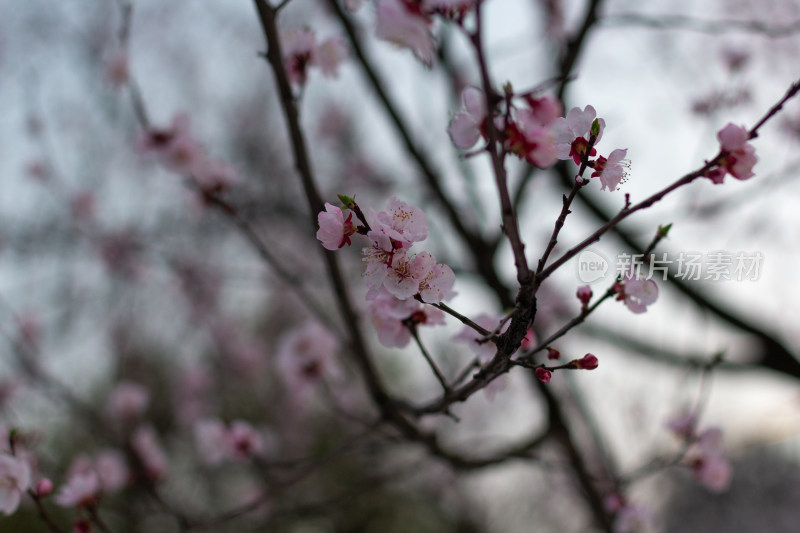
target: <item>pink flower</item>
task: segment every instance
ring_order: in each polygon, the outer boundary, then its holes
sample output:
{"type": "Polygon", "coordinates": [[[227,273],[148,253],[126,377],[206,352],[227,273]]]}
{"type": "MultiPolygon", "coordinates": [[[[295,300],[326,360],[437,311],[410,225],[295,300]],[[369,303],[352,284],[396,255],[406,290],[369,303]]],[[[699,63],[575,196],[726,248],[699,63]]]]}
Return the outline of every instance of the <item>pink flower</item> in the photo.
{"type": "Polygon", "coordinates": [[[732,468],[726,457],[722,444],[723,434],[721,429],[717,427],[710,427],[696,435],[695,441],[687,453],[687,457],[695,479],[709,490],[713,492],[723,492],[729,488],[732,477],[732,468]]]}
{"type": "Polygon", "coordinates": [[[55,497],[55,502],[60,505],[66,507],[88,507],[94,505],[96,502],[100,488],[97,474],[93,471],[88,471],[83,473],[79,473],[69,476],[67,484],[63,486],[55,497]]]}
{"type": "Polygon", "coordinates": [[[562,116],[563,110],[563,106],[559,101],[547,96],[543,96],[538,98],[529,95],[524,98],[529,107],[532,117],[541,125],[550,127],[562,116]]]}
{"type": "Polygon", "coordinates": [[[624,504],[616,513],[614,517],[613,528],[614,533],[635,533],[648,530],[653,525],[653,517],[651,513],[642,507],[630,504],[624,504]]]}
{"type": "Polygon", "coordinates": [[[104,493],[109,494],[117,491],[127,485],[130,475],[124,455],[119,451],[112,449],[106,449],[99,452],[96,457],[94,463],[94,468],[97,474],[100,486],[104,493]]]}
{"type": "Polygon", "coordinates": [[[260,456],[264,450],[264,443],[261,435],[247,422],[240,420],[234,420],[231,424],[228,433],[228,439],[231,451],[232,458],[239,460],[247,460],[255,456],[260,456]]]}
{"type": "Polygon", "coordinates": [[[486,107],[483,93],[478,89],[474,87],[467,87],[462,92],[461,96],[462,104],[462,108],[452,119],[448,128],[448,133],[454,145],[460,149],[469,149],[483,136],[483,125],[487,115],[486,107]]]}
{"type": "Polygon", "coordinates": [[[391,295],[387,290],[383,289],[370,303],[370,316],[377,331],[379,340],[384,346],[401,348],[407,345],[411,338],[411,334],[405,322],[410,326],[445,324],[444,315],[439,309],[426,306],[413,299],[400,300],[391,295]]]}
{"type": "Polygon", "coordinates": [[[206,156],[204,149],[193,139],[191,135],[188,116],[184,114],[174,116],[171,126],[165,129],[152,129],[144,134],[138,141],[139,148],[144,152],[151,152],[156,154],[167,167],[176,172],[184,174],[192,174],[195,168],[202,163],[206,156]]]}
{"type": "MultiPolygon", "coordinates": [[[[586,153],[592,124],[596,117],[596,110],[588,104],[582,112],[578,107],[570,109],[566,117],[555,121],[553,127],[557,155],[558,159],[565,160],[572,158],[576,165],[581,165],[581,159],[586,153]]],[[[600,129],[595,142],[600,142],[605,124],[604,119],[598,119],[600,129]]],[[[588,156],[593,156],[597,153],[593,148],[588,156]]]]}
{"type": "Polygon", "coordinates": [[[420,208],[409,205],[393,196],[387,202],[386,210],[371,214],[373,230],[380,230],[392,239],[401,242],[406,249],[414,242],[424,241],[428,235],[427,219],[425,214],[420,208]]]}
{"type": "Polygon", "coordinates": [[[248,460],[256,456],[261,456],[265,450],[265,444],[263,436],[248,423],[241,420],[234,420],[228,428],[219,419],[206,419],[196,423],[194,429],[195,438],[199,452],[205,463],[211,466],[218,465],[224,461],[233,460],[239,461],[248,460]]]}
{"type": "Polygon", "coordinates": [[[198,450],[205,463],[211,466],[219,464],[227,457],[229,451],[228,446],[227,431],[225,426],[219,419],[205,419],[197,422],[194,427],[194,435],[198,450]]]}
{"type": "Polygon", "coordinates": [[[136,418],[142,414],[146,408],[149,402],[149,394],[146,388],[138,383],[127,381],[121,381],[115,387],[109,395],[107,402],[109,414],[115,418],[126,420],[136,418]]]}
{"type": "Polygon", "coordinates": [[[326,40],[316,48],[316,62],[324,76],[330,78],[338,76],[338,66],[347,58],[347,50],[341,38],[335,37],[326,40]]]}
{"type": "MultiPolygon", "coordinates": [[[[368,292],[367,299],[372,299],[382,287],[388,275],[394,260],[395,248],[391,238],[384,233],[376,230],[373,230],[367,233],[367,237],[371,240],[371,245],[362,249],[362,260],[365,264],[365,269],[363,275],[365,281],[370,290],[368,292]]],[[[404,253],[401,248],[400,253],[404,253]]]]}
{"type": "Polygon", "coordinates": [[[623,280],[615,285],[617,292],[617,300],[624,300],[625,305],[634,313],[641,313],[646,312],[646,308],[657,300],[658,294],[658,288],[655,282],[650,279],[633,278],[633,272],[629,272],[623,280]]]}
{"type": "Polygon", "coordinates": [[[393,255],[391,267],[388,271],[385,279],[383,285],[392,295],[400,299],[407,299],[419,293],[420,285],[427,275],[431,266],[431,262],[435,263],[431,255],[426,252],[417,255],[412,258],[402,249],[393,255]]]}
{"type": "Polygon", "coordinates": [[[277,362],[279,370],[288,388],[293,392],[300,394],[306,393],[310,386],[314,385],[327,373],[335,372],[334,357],[339,347],[339,342],[333,334],[320,325],[314,322],[310,322],[300,327],[292,330],[283,336],[279,344],[277,356],[277,362]]]}
{"type": "Polygon", "coordinates": [[[0,511],[7,515],[13,514],[16,510],[20,502],[22,493],[29,487],[31,480],[31,476],[30,467],[27,462],[10,455],[4,454],[0,456],[0,511]]]}
{"type": "Polygon", "coordinates": [[[590,177],[599,177],[601,184],[601,190],[605,190],[614,191],[622,180],[628,175],[626,169],[631,167],[629,161],[625,159],[627,153],[627,149],[618,149],[611,152],[608,159],[601,155],[594,163],[594,171],[590,177]]]}
{"type": "Polygon", "coordinates": [[[146,473],[151,480],[157,480],[163,477],[166,472],[167,466],[167,459],[165,453],[158,440],[157,434],[152,426],[146,425],[138,428],[134,433],[131,439],[131,447],[137,455],[145,468],[146,473]]]}
{"type": "Polygon", "coordinates": [[[732,152],[743,149],[749,140],[749,132],[745,126],[737,126],[731,123],[729,123],[716,134],[720,142],[722,150],[732,152]]]}
{"type": "Polygon", "coordinates": [[[718,493],[726,491],[730,486],[733,472],[729,461],[723,457],[718,455],[705,455],[693,464],[693,473],[696,480],[710,491],[718,493]]]}
{"type": "Polygon", "coordinates": [[[526,334],[523,338],[519,349],[524,351],[529,350],[533,348],[537,345],[537,337],[533,329],[529,328],[526,334]]]}
{"type": "Polygon", "coordinates": [[[426,272],[424,276],[420,280],[418,288],[421,299],[427,303],[439,303],[444,300],[451,298],[454,294],[452,288],[455,282],[455,274],[449,266],[442,264],[437,264],[432,256],[426,252],[422,252],[415,258],[415,263],[420,262],[420,269],[426,272]]]}
{"type": "Polygon", "coordinates": [[[507,143],[509,150],[536,166],[543,168],[551,167],[557,161],[557,149],[554,136],[552,131],[545,121],[550,119],[545,112],[538,114],[532,110],[526,109],[519,109],[515,114],[515,123],[510,123],[506,129],[507,143]]]}
{"type": "Polygon", "coordinates": [[[305,84],[307,80],[307,69],[316,61],[316,38],[314,33],[307,29],[294,29],[282,32],[280,36],[283,59],[287,73],[290,82],[299,85],[305,84]]]}
{"type": "Polygon", "coordinates": [[[329,250],[335,250],[347,245],[351,244],[350,238],[356,231],[352,221],[352,213],[349,213],[348,217],[345,221],[342,209],[325,202],[326,211],[318,213],[318,221],[319,229],[316,235],[317,239],[322,243],[323,247],[329,250]]]}
{"type": "Polygon", "coordinates": [[[758,159],[755,155],[755,149],[749,142],[750,134],[745,126],[737,126],[729,122],[725,127],[720,130],[717,135],[721,145],[721,149],[725,153],[718,167],[709,171],[706,176],[716,184],[722,183],[726,173],[740,180],[745,180],[754,176],[752,169],[758,159]]]}
{"type": "Polygon", "coordinates": [[[433,36],[430,29],[431,23],[430,17],[423,13],[419,5],[411,2],[405,2],[401,0],[379,0],[377,6],[376,37],[402,47],[410,49],[418,59],[428,66],[432,64],[435,49],[433,36]]]}
{"type": "MultiPolygon", "coordinates": [[[[485,340],[483,335],[474,329],[468,326],[464,326],[460,333],[453,337],[453,340],[466,343],[470,349],[478,358],[483,363],[488,362],[495,354],[497,349],[493,341],[489,340],[485,340]]],[[[474,322],[488,331],[492,332],[499,326],[499,320],[487,314],[483,313],[474,318],[474,322]]]]}
{"type": "Polygon", "coordinates": [[[697,421],[696,416],[690,412],[685,412],[669,419],[666,424],[666,427],[676,435],[681,438],[688,439],[693,435],[697,421]]]}

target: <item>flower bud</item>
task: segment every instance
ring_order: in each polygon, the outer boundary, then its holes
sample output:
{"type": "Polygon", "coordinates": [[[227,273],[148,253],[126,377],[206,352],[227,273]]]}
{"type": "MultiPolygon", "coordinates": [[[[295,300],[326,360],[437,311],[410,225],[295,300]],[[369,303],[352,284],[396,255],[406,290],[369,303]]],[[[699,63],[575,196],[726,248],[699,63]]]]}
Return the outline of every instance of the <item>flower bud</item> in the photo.
{"type": "Polygon", "coordinates": [[[40,498],[46,497],[53,493],[54,487],[52,481],[47,478],[43,478],[37,482],[35,491],[37,496],[40,498]]]}
{"type": "Polygon", "coordinates": [[[559,359],[561,355],[559,351],[551,347],[548,350],[547,358],[551,360],[555,360],[559,359]]]}
{"type": "Polygon", "coordinates": [[[598,367],[598,361],[597,357],[590,353],[587,353],[583,358],[577,361],[577,367],[581,369],[592,370],[598,367]]]}
{"type": "Polygon", "coordinates": [[[588,305],[593,293],[591,289],[587,284],[578,288],[576,294],[578,298],[584,306],[588,305]]]}
{"type": "Polygon", "coordinates": [[[551,378],[551,372],[543,367],[539,367],[535,369],[535,375],[542,383],[546,383],[550,382],[551,378]]]}

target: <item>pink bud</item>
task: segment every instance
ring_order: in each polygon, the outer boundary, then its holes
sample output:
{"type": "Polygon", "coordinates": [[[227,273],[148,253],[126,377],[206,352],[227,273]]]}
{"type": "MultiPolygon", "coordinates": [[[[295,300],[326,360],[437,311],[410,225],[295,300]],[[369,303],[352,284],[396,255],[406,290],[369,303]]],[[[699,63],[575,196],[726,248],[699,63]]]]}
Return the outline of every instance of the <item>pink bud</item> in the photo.
{"type": "Polygon", "coordinates": [[[548,359],[552,360],[556,360],[560,358],[560,354],[561,355],[559,351],[553,348],[548,348],[548,353],[547,355],[548,359]]]}
{"type": "Polygon", "coordinates": [[[91,523],[88,519],[82,518],[78,518],[73,523],[73,533],[90,533],[92,528],[91,527],[91,523]]]}
{"type": "Polygon", "coordinates": [[[54,487],[52,481],[47,478],[43,478],[36,484],[36,495],[40,498],[46,497],[53,493],[54,487]]]}
{"type": "Polygon", "coordinates": [[[588,353],[581,359],[577,361],[577,367],[581,369],[591,370],[598,367],[598,361],[597,357],[590,353],[588,353]]]}
{"type": "Polygon", "coordinates": [[[588,285],[584,285],[577,289],[577,296],[583,305],[588,305],[593,293],[591,289],[588,285]]]}
{"type": "Polygon", "coordinates": [[[535,369],[535,374],[538,379],[543,383],[548,383],[551,379],[551,372],[543,367],[539,367],[535,369]]]}

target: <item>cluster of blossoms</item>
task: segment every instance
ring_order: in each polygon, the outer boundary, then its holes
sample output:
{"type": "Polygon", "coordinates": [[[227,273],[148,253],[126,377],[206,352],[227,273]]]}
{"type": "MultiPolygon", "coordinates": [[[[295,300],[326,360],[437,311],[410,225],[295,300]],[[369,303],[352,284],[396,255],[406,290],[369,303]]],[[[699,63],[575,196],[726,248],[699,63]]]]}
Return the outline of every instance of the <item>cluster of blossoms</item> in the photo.
{"type": "MultiPolygon", "coordinates": [[[[376,37],[401,47],[410,49],[418,59],[428,66],[432,64],[436,49],[434,36],[432,32],[434,15],[438,15],[451,20],[462,20],[476,5],[476,0],[378,0],[376,8],[376,37]]],[[[355,10],[362,4],[364,0],[348,0],[346,3],[349,10],[355,10]]]]}
{"type": "Polygon", "coordinates": [[[696,417],[691,413],[681,415],[667,422],[667,426],[674,434],[685,442],[689,443],[689,447],[685,455],[685,461],[690,468],[695,479],[710,491],[715,492],[724,492],[729,488],[732,477],[732,468],[726,456],[722,443],[723,432],[719,427],[710,427],[700,432],[696,431],[696,417]]]}
{"type": "Polygon", "coordinates": [[[745,180],[754,176],[752,169],[758,159],[755,154],[755,149],[749,142],[750,134],[746,127],[729,123],[716,134],[721,145],[721,149],[724,153],[718,167],[709,171],[706,175],[715,184],[722,184],[727,173],[739,180],[745,180]]]}
{"type": "MultiPolygon", "coordinates": [[[[546,96],[538,97],[527,95],[523,97],[527,107],[512,106],[506,114],[492,114],[493,124],[506,151],[540,168],[552,167],[559,160],[573,160],[579,167],[584,160],[593,171],[591,177],[600,179],[601,190],[613,191],[625,180],[630,163],[625,159],[627,149],[613,150],[608,157],[600,156],[593,160],[587,159],[598,154],[594,147],[601,139],[605,124],[604,119],[597,119],[595,108],[587,105],[584,110],[573,108],[563,117],[560,103],[546,96]]],[[[447,130],[453,143],[458,148],[464,150],[470,149],[480,140],[488,141],[487,126],[491,115],[487,112],[485,96],[478,88],[468,87],[462,93],[462,108],[453,118],[447,130]]]]}
{"type": "Polygon", "coordinates": [[[29,464],[25,461],[9,454],[3,453],[0,457],[0,511],[8,515],[15,512],[21,500],[22,493],[27,490],[30,485],[31,479],[31,472],[29,464]]]}
{"type": "Polygon", "coordinates": [[[206,464],[213,466],[226,461],[244,461],[263,455],[266,449],[265,440],[262,434],[245,421],[235,420],[228,425],[217,419],[206,419],[196,422],[194,429],[195,439],[200,453],[206,464]]]}
{"type": "Polygon", "coordinates": [[[386,209],[377,213],[371,210],[369,216],[361,220],[362,225],[356,227],[353,221],[353,213],[360,214],[360,208],[347,198],[346,209],[351,210],[346,219],[341,208],[325,203],[326,210],[318,215],[319,229],[316,236],[327,250],[335,250],[350,244],[350,237],[357,233],[365,236],[369,241],[362,251],[365,268],[363,276],[368,286],[367,298],[374,323],[378,329],[381,342],[388,346],[405,346],[411,338],[401,330],[423,324],[439,324],[444,321],[441,313],[420,303],[439,303],[453,296],[454,274],[449,266],[437,263],[434,257],[429,252],[409,253],[413,243],[425,240],[428,234],[426,215],[418,208],[392,197],[388,200],[386,209]]]}
{"type": "Polygon", "coordinates": [[[281,33],[281,43],[283,60],[290,82],[296,85],[301,86],[305,84],[308,78],[308,71],[310,67],[317,66],[325,77],[336,77],[338,73],[338,66],[347,56],[347,51],[341,39],[337,37],[330,38],[317,45],[316,34],[308,28],[287,30],[281,33]]]}
{"type": "Polygon", "coordinates": [[[54,498],[57,504],[67,507],[86,507],[96,504],[97,500],[103,495],[113,494],[126,486],[131,481],[131,475],[124,456],[120,451],[112,449],[101,450],[94,458],[84,454],[75,458],[67,474],[67,481],[60,489],[54,498]]]}
{"type": "Polygon", "coordinates": [[[231,167],[224,163],[214,159],[208,154],[205,148],[192,137],[189,126],[189,120],[186,115],[180,114],[173,118],[171,126],[163,129],[153,128],[141,135],[138,141],[138,147],[141,152],[156,155],[163,164],[171,170],[191,178],[204,197],[224,192],[236,182],[237,176],[231,167]]]}

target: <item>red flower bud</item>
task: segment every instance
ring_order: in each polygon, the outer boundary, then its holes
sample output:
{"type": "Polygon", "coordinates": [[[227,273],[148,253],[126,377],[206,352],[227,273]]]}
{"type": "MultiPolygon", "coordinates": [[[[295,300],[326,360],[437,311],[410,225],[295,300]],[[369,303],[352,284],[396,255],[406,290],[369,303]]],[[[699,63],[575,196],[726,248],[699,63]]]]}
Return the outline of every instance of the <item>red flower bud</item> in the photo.
{"type": "Polygon", "coordinates": [[[535,369],[535,375],[540,381],[544,383],[548,383],[551,379],[551,372],[543,367],[539,367],[535,369]]]}
{"type": "Polygon", "coordinates": [[[587,353],[583,358],[577,361],[578,365],[580,369],[592,370],[598,367],[598,361],[597,357],[590,353],[587,353]]]}

